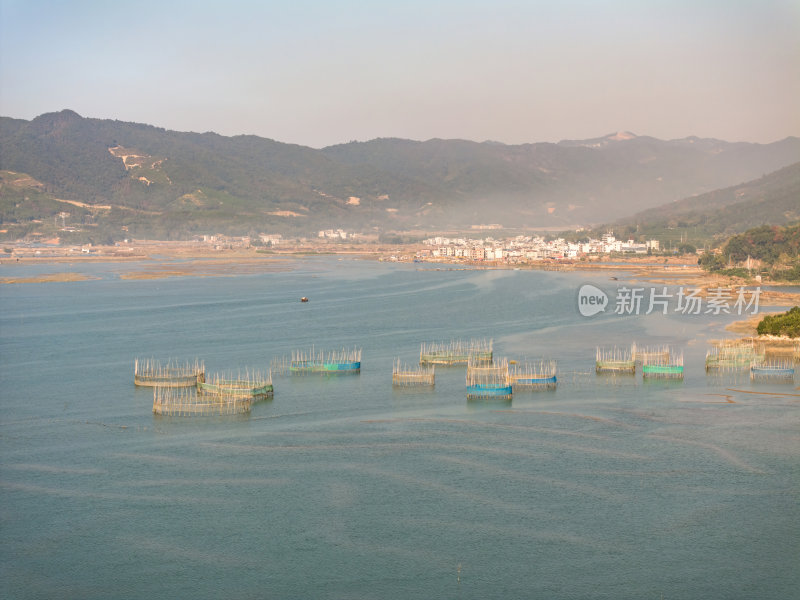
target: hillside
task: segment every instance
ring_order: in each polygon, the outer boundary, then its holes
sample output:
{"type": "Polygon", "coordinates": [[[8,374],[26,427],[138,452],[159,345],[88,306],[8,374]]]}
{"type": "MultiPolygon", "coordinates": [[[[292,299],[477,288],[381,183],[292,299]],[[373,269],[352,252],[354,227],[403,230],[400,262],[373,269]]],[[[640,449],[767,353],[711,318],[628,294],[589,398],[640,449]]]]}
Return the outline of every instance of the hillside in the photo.
{"type": "Polygon", "coordinates": [[[723,244],[719,253],[705,253],[698,263],[709,271],[747,276],[746,270],[752,269],[775,280],[800,281],[800,224],[783,227],[775,225],[763,225],[732,236],[723,244]]]}
{"type": "Polygon", "coordinates": [[[612,229],[620,231],[635,231],[640,235],[661,238],[668,232],[692,242],[715,239],[720,240],[763,224],[784,225],[800,220],[800,162],[789,166],[751,181],[681,200],[643,211],[608,226],[612,229]]]}
{"type": "Polygon", "coordinates": [[[14,239],[37,232],[75,238],[117,239],[124,237],[184,238],[196,233],[252,233],[263,231],[307,234],[321,228],[393,230],[456,227],[485,222],[533,228],[604,222],[647,208],[752,179],[800,160],[800,138],[791,138],[765,145],[695,139],[665,141],[628,134],[615,134],[593,140],[511,146],[490,142],[382,139],[338,145],[319,150],[253,136],[224,137],[213,133],[181,133],[141,124],[86,118],[66,109],[27,121],[0,117],[0,239],[14,239]]]}
{"type": "Polygon", "coordinates": [[[800,162],[789,166],[751,181],[667,204],[639,213],[621,222],[641,224],[675,226],[679,221],[694,226],[704,226],[709,233],[727,235],[765,223],[789,222],[800,219],[800,162]]]}

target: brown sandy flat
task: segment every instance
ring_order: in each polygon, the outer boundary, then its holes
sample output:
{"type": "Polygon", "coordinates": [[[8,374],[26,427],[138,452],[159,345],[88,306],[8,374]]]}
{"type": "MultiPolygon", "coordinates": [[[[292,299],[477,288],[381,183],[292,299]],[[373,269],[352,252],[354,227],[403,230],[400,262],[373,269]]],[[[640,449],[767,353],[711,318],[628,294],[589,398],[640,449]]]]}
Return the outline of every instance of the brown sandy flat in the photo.
{"type": "Polygon", "coordinates": [[[45,274],[36,276],[16,278],[12,277],[0,278],[0,284],[31,283],[54,282],[69,282],[90,280],[96,278],[85,275],[86,274],[68,272],[70,273],[63,273],[45,274]]]}

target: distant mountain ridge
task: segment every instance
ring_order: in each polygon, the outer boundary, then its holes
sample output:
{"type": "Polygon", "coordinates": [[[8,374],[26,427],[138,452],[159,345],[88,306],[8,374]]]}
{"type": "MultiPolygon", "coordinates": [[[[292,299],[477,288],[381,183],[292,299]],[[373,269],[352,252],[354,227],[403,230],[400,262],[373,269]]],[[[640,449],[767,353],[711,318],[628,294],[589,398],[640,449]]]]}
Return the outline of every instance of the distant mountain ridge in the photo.
{"type": "Polygon", "coordinates": [[[421,141],[387,138],[336,145],[319,150],[258,137],[176,132],[141,124],[81,117],[72,110],[44,114],[30,121],[0,117],[0,171],[27,175],[40,186],[23,191],[22,178],[8,173],[0,186],[0,215],[10,234],[25,229],[23,220],[42,221],[64,211],[57,199],[89,205],[84,209],[73,203],[69,218],[76,226],[85,224],[116,238],[123,229],[134,237],[180,238],[198,232],[284,231],[305,233],[328,227],[389,230],[461,227],[482,222],[536,228],[608,222],[655,206],[748,181],[800,160],[800,138],[792,137],[770,144],[733,143],[695,138],[665,141],[620,131],[598,139],[515,145],[440,139],[421,141]]]}

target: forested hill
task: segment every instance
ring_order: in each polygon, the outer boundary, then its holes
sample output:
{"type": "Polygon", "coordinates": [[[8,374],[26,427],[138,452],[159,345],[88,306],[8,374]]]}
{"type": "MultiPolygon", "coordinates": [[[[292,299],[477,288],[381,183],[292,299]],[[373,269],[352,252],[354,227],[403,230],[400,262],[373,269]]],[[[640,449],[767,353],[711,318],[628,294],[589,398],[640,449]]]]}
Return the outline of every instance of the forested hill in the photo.
{"type": "Polygon", "coordinates": [[[74,230],[90,228],[114,239],[122,236],[180,238],[196,233],[311,232],[319,228],[340,227],[352,230],[464,227],[482,222],[536,228],[607,222],[653,206],[741,183],[800,161],[800,138],[789,138],[770,144],[733,143],[695,138],[667,141],[629,134],[615,134],[591,140],[517,145],[457,140],[419,140],[383,139],[339,145],[319,150],[258,137],[176,132],[142,124],[87,118],[66,109],[27,121],[0,117],[0,215],[6,240],[46,227],[57,215],[74,230]]]}
{"type": "Polygon", "coordinates": [[[651,234],[670,229],[690,234],[696,239],[724,238],[764,224],[783,225],[800,221],[800,161],[751,181],[667,204],[638,213],[617,223],[617,228],[621,225],[644,234],[651,234]]]}
{"type": "Polygon", "coordinates": [[[763,225],[730,237],[724,244],[719,253],[705,253],[699,261],[702,266],[710,271],[741,275],[751,274],[741,267],[749,268],[755,260],[757,271],[777,280],[800,281],[800,223],[786,227],[763,225]]]}

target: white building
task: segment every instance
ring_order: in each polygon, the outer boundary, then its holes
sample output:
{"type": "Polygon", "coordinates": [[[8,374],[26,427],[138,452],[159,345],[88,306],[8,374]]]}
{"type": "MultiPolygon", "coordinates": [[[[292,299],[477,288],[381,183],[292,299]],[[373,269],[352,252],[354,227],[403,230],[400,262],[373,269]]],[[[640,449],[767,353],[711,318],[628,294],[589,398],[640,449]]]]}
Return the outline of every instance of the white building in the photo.
{"type": "Polygon", "coordinates": [[[282,241],[282,234],[259,234],[259,238],[262,243],[274,246],[280,244],[282,241]]]}
{"type": "Polygon", "coordinates": [[[601,236],[601,240],[604,244],[609,245],[613,244],[616,240],[615,236],[613,235],[613,231],[609,231],[607,232],[601,236]]]}

